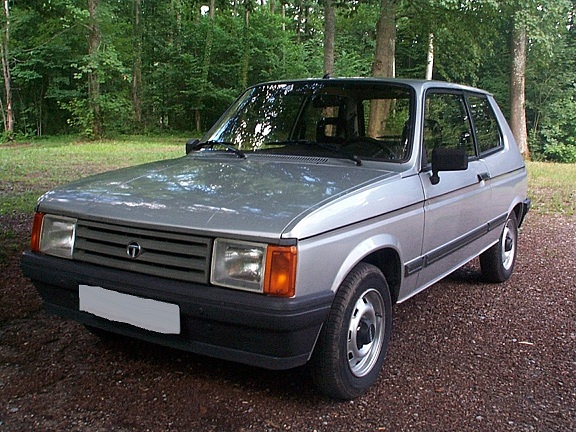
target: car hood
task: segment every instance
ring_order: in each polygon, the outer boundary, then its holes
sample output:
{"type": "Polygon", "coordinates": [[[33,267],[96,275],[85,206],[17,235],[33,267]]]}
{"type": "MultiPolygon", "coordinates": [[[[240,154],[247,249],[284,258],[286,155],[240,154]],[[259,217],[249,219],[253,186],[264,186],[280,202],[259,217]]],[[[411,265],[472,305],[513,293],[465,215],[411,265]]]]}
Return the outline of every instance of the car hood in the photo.
{"type": "MultiPolygon", "coordinates": [[[[123,224],[162,227],[178,230],[250,237],[281,238],[288,229],[293,230],[315,211],[366,187],[370,183],[388,179],[399,174],[383,170],[351,165],[349,161],[305,158],[299,159],[250,156],[243,160],[232,156],[193,155],[181,158],[113,171],[90,177],[61,187],[45,194],[39,200],[39,211],[97,220],[112,221],[123,224]]],[[[315,229],[325,231],[336,227],[314,223],[315,229]]],[[[329,224],[347,224],[344,219],[329,224]]],[[[306,236],[315,234],[307,231],[306,236]]]]}

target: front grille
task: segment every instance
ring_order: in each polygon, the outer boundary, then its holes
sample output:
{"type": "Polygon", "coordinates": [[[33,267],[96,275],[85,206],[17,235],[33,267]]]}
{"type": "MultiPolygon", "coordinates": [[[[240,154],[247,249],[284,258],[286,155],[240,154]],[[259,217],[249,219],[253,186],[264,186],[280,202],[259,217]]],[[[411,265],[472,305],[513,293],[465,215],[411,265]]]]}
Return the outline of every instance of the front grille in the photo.
{"type": "Polygon", "coordinates": [[[87,221],[79,220],[77,224],[73,258],[79,261],[146,274],[189,282],[208,283],[210,259],[213,243],[212,239],[191,235],[87,221]],[[136,243],[140,246],[140,255],[132,259],[127,252],[128,245],[136,243]]]}

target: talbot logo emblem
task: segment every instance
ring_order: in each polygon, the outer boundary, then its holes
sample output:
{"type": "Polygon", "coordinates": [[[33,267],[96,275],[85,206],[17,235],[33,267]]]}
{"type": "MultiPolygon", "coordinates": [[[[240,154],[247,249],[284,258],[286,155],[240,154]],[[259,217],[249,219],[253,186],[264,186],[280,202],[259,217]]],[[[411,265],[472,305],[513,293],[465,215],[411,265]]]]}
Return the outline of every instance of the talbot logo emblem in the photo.
{"type": "Polygon", "coordinates": [[[134,259],[140,256],[143,251],[142,247],[136,242],[134,241],[128,244],[126,248],[127,255],[131,258],[134,259]]]}

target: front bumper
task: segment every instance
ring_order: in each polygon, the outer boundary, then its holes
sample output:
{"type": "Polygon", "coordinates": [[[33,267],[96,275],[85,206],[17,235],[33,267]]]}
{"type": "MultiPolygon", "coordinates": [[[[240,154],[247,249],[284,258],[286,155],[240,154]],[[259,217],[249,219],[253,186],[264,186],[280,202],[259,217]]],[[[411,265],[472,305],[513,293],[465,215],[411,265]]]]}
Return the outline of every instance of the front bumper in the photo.
{"type": "Polygon", "coordinates": [[[330,292],[299,298],[285,299],[197,284],[176,281],[56,258],[25,251],[21,259],[21,267],[25,275],[31,279],[43,299],[46,311],[91,326],[143,340],[196,353],[271,369],[286,369],[302,365],[309,359],[323,322],[327,319],[334,295],[330,292]],[[181,334],[162,334],[103,318],[79,310],[79,285],[95,286],[139,297],[179,305],[181,334]]]}

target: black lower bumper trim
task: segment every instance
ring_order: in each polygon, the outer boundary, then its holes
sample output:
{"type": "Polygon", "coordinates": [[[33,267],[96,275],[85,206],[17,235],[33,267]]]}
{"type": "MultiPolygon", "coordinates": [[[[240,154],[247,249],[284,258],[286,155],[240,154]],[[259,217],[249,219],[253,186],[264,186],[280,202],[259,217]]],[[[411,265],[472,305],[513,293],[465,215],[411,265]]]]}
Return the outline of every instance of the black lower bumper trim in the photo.
{"type": "Polygon", "coordinates": [[[25,275],[32,280],[43,299],[48,312],[94,327],[159,344],[196,353],[271,369],[286,369],[302,365],[308,360],[322,325],[328,315],[333,299],[331,292],[288,299],[279,298],[203,285],[176,281],[107,268],[26,252],[21,258],[21,267],[25,275]],[[79,310],[78,288],[80,284],[95,286],[140,297],[176,304],[180,307],[181,333],[176,335],[167,335],[145,330],[131,325],[105,319],[79,310]]]}
{"type": "Polygon", "coordinates": [[[524,220],[526,215],[530,209],[531,207],[531,200],[528,198],[524,200],[522,206],[522,213],[518,221],[518,226],[520,227],[522,224],[524,220]]]}

